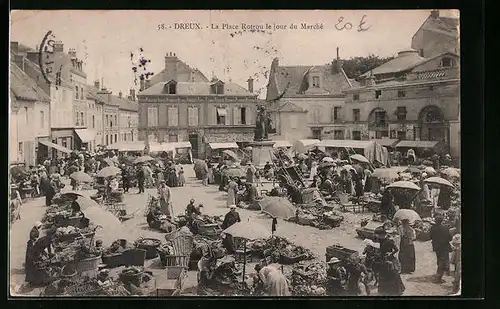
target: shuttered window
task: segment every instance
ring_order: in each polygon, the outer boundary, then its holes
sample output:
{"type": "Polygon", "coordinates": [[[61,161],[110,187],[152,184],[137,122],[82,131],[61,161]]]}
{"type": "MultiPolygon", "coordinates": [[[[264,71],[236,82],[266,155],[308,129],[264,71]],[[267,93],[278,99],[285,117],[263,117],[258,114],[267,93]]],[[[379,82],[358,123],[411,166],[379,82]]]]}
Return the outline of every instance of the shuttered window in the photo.
{"type": "Polygon", "coordinates": [[[191,126],[198,126],[199,122],[199,108],[197,107],[189,107],[188,110],[188,125],[191,126]]]}
{"type": "Polygon", "coordinates": [[[148,119],[147,124],[148,122],[148,127],[154,127],[158,126],[158,109],[155,107],[149,107],[148,110],[148,119]]]}
{"type": "Polygon", "coordinates": [[[178,126],[178,116],[179,118],[178,112],[178,108],[176,107],[169,107],[168,110],[168,126],[178,126]]]}
{"type": "Polygon", "coordinates": [[[234,125],[239,125],[241,122],[241,117],[240,108],[236,107],[234,107],[233,110],[233,116],[234,122],[233,120],[234,125]]]}

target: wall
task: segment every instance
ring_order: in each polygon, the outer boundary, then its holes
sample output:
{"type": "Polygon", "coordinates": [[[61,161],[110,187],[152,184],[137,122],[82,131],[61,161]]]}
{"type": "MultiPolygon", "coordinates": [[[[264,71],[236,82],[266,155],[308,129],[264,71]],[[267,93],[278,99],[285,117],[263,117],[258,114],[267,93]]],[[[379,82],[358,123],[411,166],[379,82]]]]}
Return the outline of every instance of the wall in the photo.
{"type": "Polygon", "coordinates": [[[284,140],[291,141],[306,139],[311,136],[311,131],[307,123],[307,113],[301,112],[279,112],[279,115],[277,127],[277,134],[281,136],[284,140]]]}
{"type": "Polygon", "coordinates": [[[138,117],[138,113],[136,112],[124,110],[120,110],[120,141],[133,141],[137,140],[138,117]],[[130,126],[129,123],[129,116],[130,118],[130,126]]]}
{"type": "Polygon", "coordinates": [[[119,111],[118,106],[104,104],[103,109],[103,135],[102,137],[103,141],[103,145],[108,145],[115,143],[115,138],[118,143],[119,139],[119,111]],[[109,120],[106,124],[106,114],[109,120]],[[106,136],[108,136],[108,143],[106,144],[106,136]],[[111,124],[111,118],[112,120],[112,127],[111,124]],[[116,116],[116,121],[114,120],[116,116]]]}
{"type": "Polygon", "coordinates": [[[73,98],[74,103],[73,118],[75,126],[82,128],[89,127],[88,118],[88,114],[90,109],[88,106],[87,97],[86,99],[87,91],[86,78],[83,77],[75,73],[70,72],[71,76],[72,85],[74,89],[73,98]],[[78,87],[78,99],[77,96],[76,87],[78,87]],[[83,111],[83,118],[80,116],[83,111]],[[83,93],[81,92],[83,88],[83,93]],[[76,112],[78,114],[78,118],[77,116],[76,112]]]}
{"type": "Polygon", "coordinates": [[[423,30],[424,34],[423,33],[424,39],[424,57],[428,58],[429,57],[446,52],[459,53],[459,47],[457,39],[445,34],[433,31],[427,30],[423,30]]]}
{"type": "Polygon", "coordinates": [[[69,88],[58,86],[57,90],[55,85],[50,85],[51,108],[50,106],[51,114],[51,128],[70,128],[74,127],[73,104],[73,90],[69,88]]]}
{"type": "MultiPolygon", "coordinates": [[[[343,98],[319,98],[303,97],[301,98],[287,98],[287,100],[301,108],[308,111],[307,116],[307,122],[309,125],[324,124],[328,124],[333,122],[333,108],[336,106],[341,108],[341,113],[342,115],[345,99],[343,98]]],[[[342,120],[342,116],[340,117],[342,120]]]]}
{"type": "Polygon", "coordinates": [[[34,112],[32,125],[35,129],[35,137],[43,137],[50,136],[51,129],[50,128],[50,102],[36,102],[34,105],[34,112]],[[42,119],[41,112],[43,112],[43,123],[42,119]]]}
{"type": "Polygon", "coordinates": [[[9,162],[19,161],[20,160],[18,151],[18,147],[19,143],[18,136],[19,131],[18,128],[18,118],[19,120],[18,111],[20,111],[16,108],[11,108],[10,110],[9,125],[10,134],[9,135],[9,162]]]}

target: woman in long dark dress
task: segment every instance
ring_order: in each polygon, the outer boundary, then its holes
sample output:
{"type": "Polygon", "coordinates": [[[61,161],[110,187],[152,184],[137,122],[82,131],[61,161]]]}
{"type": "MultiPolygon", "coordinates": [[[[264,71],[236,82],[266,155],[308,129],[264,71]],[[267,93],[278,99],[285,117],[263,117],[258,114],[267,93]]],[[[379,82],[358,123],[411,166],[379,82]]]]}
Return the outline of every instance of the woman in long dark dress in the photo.
{"type": "Polygon", "coordinates": [[[393,216],[395,212],[395,209],[393,203],[393,198],[389,190],[390,189],[385,188],[382,194],[382,196],[380,209],[382,215],[386,216],[386,218],[392,219],[393,216]]]}
{"type": "Polygon", "coordinates": [[[401,296],[405,289],[405,287],[397,270],[394,264],[390,261],[386,261],[382,264],[380,273],[378,289],[378,296],[401,296]]]}
{"type": "Polygon", "coordinates": [[[386,231],[384,227],[380,227],[375,230],[375,234],[380,245],[380,252],[381,256],[384,261],[391,261],[399,272],[401,267],[398,260],[395,255],[399,250],[396,245],[393,239],[389,238],[386,231]]]}
{"type": "Polygon", "coordinates": [[[360,197],[364,195],[364,189],[362,183],[361,177],[355,171],[351,171],[351,173],[352,181],[354,182],[355,194],[356,197],[360,197]]]}
{"type": "Polygon", "coordinates": [[[401,273],[406,274],[412,274],[415,270],[415,248],[413,242],[416,238],[415,232],[409,223],[409,219],[403,219],[401,225],[398,230],[400,237],[399,259],[401,267],[401,273]]]}

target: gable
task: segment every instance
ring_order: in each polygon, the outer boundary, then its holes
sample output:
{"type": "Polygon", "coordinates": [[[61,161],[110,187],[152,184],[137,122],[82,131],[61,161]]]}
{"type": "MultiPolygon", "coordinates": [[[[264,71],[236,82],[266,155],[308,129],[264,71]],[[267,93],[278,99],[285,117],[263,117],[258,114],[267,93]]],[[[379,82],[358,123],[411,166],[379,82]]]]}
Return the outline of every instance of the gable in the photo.
{"type": "Polygon", "coordinates": [[[445,58],[451,59],[455,63],[454,67],[458,67],[460,63],[460,58],[458,55],[451,53],[442,53],[444,54],[437,55],[433,57],[429,58],[422,62],[413,69],[412,72],[417,72],[430,71],[434,70],[443,69],[442,64],[442,60],[445,58]]]}

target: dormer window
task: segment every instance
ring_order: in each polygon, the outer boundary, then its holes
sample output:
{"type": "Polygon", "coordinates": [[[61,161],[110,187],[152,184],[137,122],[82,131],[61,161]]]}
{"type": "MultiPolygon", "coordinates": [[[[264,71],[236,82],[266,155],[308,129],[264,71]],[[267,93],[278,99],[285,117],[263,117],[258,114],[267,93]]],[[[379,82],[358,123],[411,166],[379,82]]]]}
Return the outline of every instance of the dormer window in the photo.
{"type": "Polygon", "coordinates": [[[217,81],[211,85],[211,90],[212,94],[224,94],[224,83],[221,81],[217,81]]]}
{"type": "Polygon", "coordinates": [[[172,95],[175,94],[177,94],[177,82],[174,80],[172,80],[170,81],[164,85],[164,93],[172,95]]]}
{"type": "Polygon", "coordinates": [[[455,62],[454,59],[447,57],[443,58],[442,57],[441,63],[441,67],[453,67],[455,66],[455,62]]]}
{"type": "Polygon", "coordinates": [[[320,88],[320,77],[318,76],[313,76],[312,79],[312,86],[315,88],[320,88]]]}

